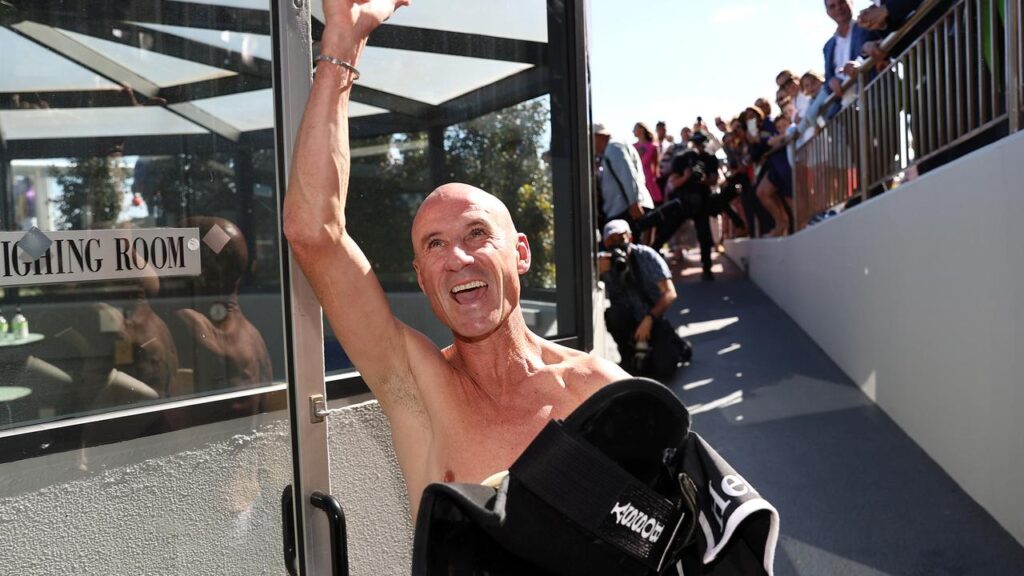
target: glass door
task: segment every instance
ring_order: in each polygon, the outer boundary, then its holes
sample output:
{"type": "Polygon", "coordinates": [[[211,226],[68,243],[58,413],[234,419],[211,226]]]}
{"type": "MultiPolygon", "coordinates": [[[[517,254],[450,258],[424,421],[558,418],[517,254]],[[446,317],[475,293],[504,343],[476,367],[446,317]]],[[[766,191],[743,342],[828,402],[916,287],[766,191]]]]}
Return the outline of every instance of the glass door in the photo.
{"type": "MultiPolygon", "coordinates": [[[[0,3],[0,363],[0,565],[19,575],[50,574],[69,565],[75,574],[332,574],[340,561],[330,529],[333,489],[350,517],[353,573],[401,573],[407,569],[412,536],[405,489],[390,446],[386,417],[372,404],[327,412],[369,398],[366,389],[322,321],[318,303],[281,241],[280,214],[294,140],[309,89],[312,56],[323,27],[319,2],[300,0],[7,0],[0,3]]],[[[416,205],[436,185],[452,179],[479,183],[506,201],[535,247],[535,267],[524,281],[524,312],[535,333],[583,348],[590,341],[589,171],[581,2],[493,0],[486,9],[469,0],[423,0],[397,15],[370,40],[352,102],[353,185],[364,192],[352,201],[361,239],[400,318],[444,346],[449,334],[430,314],[410,275],[408,250],[401,243],[416,205]],[[380,212],[390,214],[386,226],[371,226],[380,212]]]]}
{"type": "Polygon", "coordinates": [[[21,576],[68,571],[78,574],[288,574],[300,566],[306,574],[326,574],[331,561],[326,516],[308,505],[313,491],[326,491],[326,473],[304,468],[296,446],[300,438],[316,449],[315,431],[296,431],[299,418],[313,426],[308,406],[287,399],[309,397],[288,383],[324,388],[318,307],[287,260],[279,231],[283,174],[300,92],[308,87],[310,41],[301,42],[302,11],[286,0],[282,19],[270,0],[193,0],[185,1],[15,0],[0,5],[0,315],[0,566],[21,576]],[[300,477],[313,488],[298,489],[298,519],[284,497],[300,477]],[[298,58],[295,70],[285,71],[278,58],[298,58]],[[273,91],[277,82],[297,85],[296,92],[273,91]]]}

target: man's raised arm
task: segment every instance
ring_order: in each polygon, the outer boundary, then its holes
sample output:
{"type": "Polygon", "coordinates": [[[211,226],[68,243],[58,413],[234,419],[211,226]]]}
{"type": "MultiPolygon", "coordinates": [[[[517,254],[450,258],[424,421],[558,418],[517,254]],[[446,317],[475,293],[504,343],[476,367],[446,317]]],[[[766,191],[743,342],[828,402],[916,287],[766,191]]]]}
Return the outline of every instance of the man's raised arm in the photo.
{"type": "MultiPolygon", "coordinates": [[[[340,342],[386,409],[389,405],[418,412],[422,406],[410,373],[406,342],[411,337],[391,312],[383,290],[367,259],[346,230],[345,211],[350,171],[350,155],[348,135],[348,113],[350,90],[354,78],[351,70],[334,62],[320,61],[297,139],[284,209],[284,229],[294,255],[310,282],[340,342]]],[[[369,34],[408,0],[324,0],[326,23],[323,35],[321,54],[356,66],[369,34]]]]}

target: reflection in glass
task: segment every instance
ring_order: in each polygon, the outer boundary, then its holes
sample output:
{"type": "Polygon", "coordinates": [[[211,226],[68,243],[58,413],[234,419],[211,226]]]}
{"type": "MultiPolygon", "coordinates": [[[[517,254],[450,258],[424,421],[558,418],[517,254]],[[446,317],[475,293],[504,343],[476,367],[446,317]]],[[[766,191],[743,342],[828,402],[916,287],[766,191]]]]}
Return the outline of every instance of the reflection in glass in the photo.
{"type": "MultiPolygon", "coordinates": [[[[0,80],[0,222],[4,231],[27,231],[192,228],[201,232],[202,273],[194,277],[149,276],[128,281],[111,274],[106,280],[8,286],[0,296],[0,313],[10,320],[18,308],[27,320],[32,338],[0,338],[0,428],[270,384],[284,378],[279,231],[268,3],[252,2],[247,8],[229,8],[197,3],[71,1],[5,2],[0,10],[0,53],[5,54],[5,72],[0,80]]],[[[251,414],[264,408],[241,399],[235,415],[251,414]]]]}

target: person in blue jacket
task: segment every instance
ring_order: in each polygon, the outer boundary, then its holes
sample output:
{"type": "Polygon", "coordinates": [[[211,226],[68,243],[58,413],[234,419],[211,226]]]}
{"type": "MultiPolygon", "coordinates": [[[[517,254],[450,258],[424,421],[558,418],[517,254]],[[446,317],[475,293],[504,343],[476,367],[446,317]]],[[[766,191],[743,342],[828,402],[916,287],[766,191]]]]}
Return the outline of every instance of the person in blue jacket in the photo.
{"type": "MultiPolygon", "coordinates": [[[[863,28],[855,22],[853,17],[852,0],[825,0],[826,12],[837,24],[836,32],[826,43],[823,50],[824,55],[826,88],[830,94],[843,95],[842,84],[852,75],[865,43],[879,39],[882,33],[863,28]]],[[[828,112],[830,117],[839,112],[837,106],[828,112]]]]}

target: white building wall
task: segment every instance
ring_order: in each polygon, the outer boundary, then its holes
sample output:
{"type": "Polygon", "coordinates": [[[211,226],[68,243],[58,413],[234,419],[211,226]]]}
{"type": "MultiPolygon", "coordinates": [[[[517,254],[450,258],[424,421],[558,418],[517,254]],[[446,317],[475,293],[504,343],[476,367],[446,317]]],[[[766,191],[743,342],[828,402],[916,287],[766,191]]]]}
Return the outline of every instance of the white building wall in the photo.
{"type": "MultiPolygon", "coordinates": [[[[223,422],[129,441],[9,463],[0,465],[0,575],[47,576],[58,574],[120,576],[157,575],[220,576],[285,575],[280,499],[283,488],[292,482],[291,441],[284,412],[223,422]]],[[[376,401],[347,408],[329,419],[332,491],[340,500],[347,515],[351,574],[356,576],[407,575],[410,571],[412,532],[405,489],[397,466],[386,421],[376,401]]]]}
{"type": "Polygon", "coordinates": [[[291,482],[291,447],[286,420],[269,418],[242,419],[124,442],[30,459],[0,465],[0,573],[21,576],[49,576],[56,574],[127,576],[148,575],[285,575],[280,514],[281,491],[291,482]]]}
{"type": "Polygon", "coordinates": [[[823,223],[785,239],[730,243],[729,257],[747,266],[752,279],[822,347],[825,352],[965,489],[1023,544],[1024,540],[1024,499],[1019,496],[1018,480],[1024,476],[1024,334],[1024,229],[1024,140],[1024,132],[968,156],[823,223]]]}
{"type": "Polygon", "coordinates": [[[413,532],[407,491],[398,464],[387,419],[376,400],[349,407],[329,417],[329,444],[332,492],[340,499],[346,514],[350,552],[350,570],[352,575],[408,576],[411,572],[413,532]]]}

